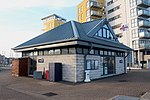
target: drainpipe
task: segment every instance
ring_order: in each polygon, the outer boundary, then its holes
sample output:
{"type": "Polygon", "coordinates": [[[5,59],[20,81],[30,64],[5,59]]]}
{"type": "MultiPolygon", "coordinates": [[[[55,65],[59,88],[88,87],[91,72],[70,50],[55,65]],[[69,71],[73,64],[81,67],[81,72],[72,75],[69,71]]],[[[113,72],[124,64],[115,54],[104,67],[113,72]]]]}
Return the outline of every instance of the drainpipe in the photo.
{"type": "Polygon", "coordinates": [[[86,77],[85,69],[86,71],[86,58],[89,53],[90,53],[93,48],[93,44],[91,42],[90,44],[90,48],[86,54],[84,56],[84,70],[85,68],[84,73],[84,81],[86,77]]]}
{"type": "MultiPolygon", "coordinates": [[[[124,73],[127,73],[126,68],[126,58],[129,56],[130,52],[127,52],[127,54],[124,58],[124,73]]],[[[130,69],[130,64],[129,66],[129,71],[130,69]]]]}

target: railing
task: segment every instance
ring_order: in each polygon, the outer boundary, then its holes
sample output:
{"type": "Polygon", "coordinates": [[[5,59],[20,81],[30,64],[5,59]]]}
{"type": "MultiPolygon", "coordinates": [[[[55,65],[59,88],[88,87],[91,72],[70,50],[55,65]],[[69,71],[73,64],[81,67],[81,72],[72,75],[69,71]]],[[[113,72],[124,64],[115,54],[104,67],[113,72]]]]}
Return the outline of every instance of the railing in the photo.
{"type": "Polygon", "coordinates": [[[101,16],[101,13],[97,11],[91,11],[91,15],[97,16],[101,16]]]}
{"type": "Polygon", "coordinates": [[[150,22],[149,21],[141,20],[143,21],[139,21],[139,26],[144,27],[145,26],[146,27],[150,27],[150,22]]]}
{"type": "Polygon", "coordinates": [[[91,7],[101,8],[103,6],[97,3],[99,2],[91,2],[90,4],[90,8],[91,7]]]}
{"type": "Polygon", "coordinates": [[[140,44],[139,47],[141,49],[150,49],[150,44],[140,44]]]}
{"type": "Polygon", "coordinates": [[[141,4],[145,5],[150,6],[150,1],[148,0],[137,0],[137,5],[143,5],[141,4]]]}
{"type": "Polygon", "coordinates": [[[146,31],[145,32],[141,32],[139,33],[139,37],[150,37],[150,33],[146,31]]]}
{"type": "Polygon", "coordinates": [[[145,15],[150,16],[150,12],[147,10],[139,10],[138,13],[138,15],[145,15]]]}

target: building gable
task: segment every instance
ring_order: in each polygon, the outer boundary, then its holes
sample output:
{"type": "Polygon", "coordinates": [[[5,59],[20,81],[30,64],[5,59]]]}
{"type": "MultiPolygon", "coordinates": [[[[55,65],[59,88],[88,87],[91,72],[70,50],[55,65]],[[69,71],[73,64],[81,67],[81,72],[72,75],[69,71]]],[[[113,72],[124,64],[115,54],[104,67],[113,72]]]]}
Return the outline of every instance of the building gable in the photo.
{"type": "Polygon", "coordinates": [[[87,33],[88,36],[101,39],[103,38],[104,39],[110,40],[114,41],[119,42],[113,30],[105,18],[104,20],[101,21],[103,22],[98,23],[94,28],[87,33]]]}

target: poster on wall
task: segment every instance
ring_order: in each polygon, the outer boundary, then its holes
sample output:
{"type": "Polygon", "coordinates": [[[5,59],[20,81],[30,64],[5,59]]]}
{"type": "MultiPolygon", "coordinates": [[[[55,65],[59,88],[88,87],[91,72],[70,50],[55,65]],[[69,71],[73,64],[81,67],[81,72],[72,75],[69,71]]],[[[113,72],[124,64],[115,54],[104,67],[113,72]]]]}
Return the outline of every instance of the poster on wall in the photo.
{"type": "Polygon", "coordinates": [[[38,63],[44,63],[44,59],[42,58],[40,59],[38,59],[38,63]]]}

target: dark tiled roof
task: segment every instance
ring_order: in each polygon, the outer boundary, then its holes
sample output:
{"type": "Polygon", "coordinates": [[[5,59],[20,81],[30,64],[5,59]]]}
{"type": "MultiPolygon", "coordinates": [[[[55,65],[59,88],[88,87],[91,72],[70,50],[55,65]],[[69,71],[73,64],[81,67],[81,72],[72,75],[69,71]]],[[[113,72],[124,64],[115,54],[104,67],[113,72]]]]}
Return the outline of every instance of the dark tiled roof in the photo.
{"type": "Polygon", "coordinates": [[[33,45],[43,44],[56,41],[59,41],[72,38],[74,37],[74,35],[71,24],[70,22],[64,24],[60,26],[59,26],[56,28],[49,31],[34,38],[16,47],[30,46],[33,45]]]}
{"type": "MultiPolygon", "coordinates": [[[[117,41],[113,41],[106,39],[102,39],[104,38],[99,39],[89,36],[88,34],[92,29],[94,33],[94,30],[93,29],[97,30],[101,27],[99,26],[103,26],[103,24],[107,23],[107,24],[109,23],[105,20],[107,19],[100,19],[102,20],[97,20],[89,22],[83,23],[76,22],[74,21],[70,21],[49,31],[38,36],[18,46],[13,49],[18,49],[24,47],[37,46],[42,44],[55,43],[57,41],[61,41],[74,39],[83,40],[89,42],[91,42],[104,45],[113,47],[118,48],[129,50],[131,50],[130,48],[122,44],[117,41]],[[96,27],[97,26],[99,27],[96,27]]],[[[108,26],[110,26],[109,24],[108,26]]]]}

